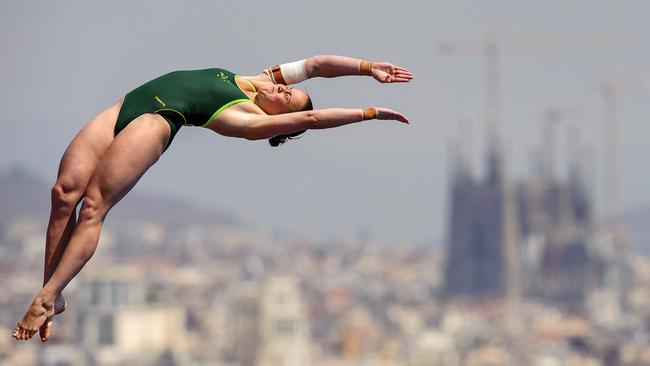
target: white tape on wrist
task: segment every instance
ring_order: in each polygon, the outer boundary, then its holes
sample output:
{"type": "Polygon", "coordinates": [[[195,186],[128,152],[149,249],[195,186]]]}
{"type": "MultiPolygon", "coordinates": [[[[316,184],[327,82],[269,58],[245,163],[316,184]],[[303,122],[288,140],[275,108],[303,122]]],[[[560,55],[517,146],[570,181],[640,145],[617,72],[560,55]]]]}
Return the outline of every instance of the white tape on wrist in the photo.
{"type": "Polygon", "coordinates": [[[305,66],[306,59],[302,60],[283,64],[280,65],[280,69],[283,77],[287,84],[293,84],[301,82],[308,79],[308,78],[305,66]]]}

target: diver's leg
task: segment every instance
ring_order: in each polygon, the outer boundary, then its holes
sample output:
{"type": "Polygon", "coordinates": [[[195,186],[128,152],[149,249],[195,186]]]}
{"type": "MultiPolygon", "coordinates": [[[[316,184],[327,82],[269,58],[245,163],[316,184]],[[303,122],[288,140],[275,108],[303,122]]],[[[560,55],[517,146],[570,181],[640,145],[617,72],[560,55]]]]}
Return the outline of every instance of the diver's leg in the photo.
{"type": "Polygon", "coordinates": [[[67,247],[61,256],[59,264],[49,280],[38,294],[21,322],[16,326],[17,339],[29,339],[53,312],[53,303],[57,294],[76,276],[95,251],[99,238],[101,226],[109,210],[130,191],[144,173],[158,160],[164,149],[170,136],[170,126],[160,115],[145,114],[137,118],[121,131],[111,144],[95,170],[87,186],[77,222],[67,247]]]}
{"type": "MultiPolygon", "coordinates": [[[[55,269],[66,247],[76,223],[76,208],[99,161],[113,140],[113,130],[122,101],[119,101],[95,117],[82,128],[69,145],[63,155],[60,162],[56,181],[51,191],[51,211],[46,234],[45,247],[43,285],[48,281],[55,269]]],[[[41,340],[46,341],[48,340],[53,318],[49,318],[40,330],[41,340]]],[[[56,297],[55,308],[55,315],[65,310],[66,304],[62,294],[56,297]]]]}

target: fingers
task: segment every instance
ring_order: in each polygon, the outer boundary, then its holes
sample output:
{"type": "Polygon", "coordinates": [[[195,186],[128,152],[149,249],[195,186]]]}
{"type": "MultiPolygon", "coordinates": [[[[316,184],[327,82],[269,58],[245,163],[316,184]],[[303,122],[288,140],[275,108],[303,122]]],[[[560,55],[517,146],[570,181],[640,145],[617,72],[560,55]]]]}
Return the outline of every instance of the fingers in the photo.
{"type": "Polygon", "coordinates": [[[391,65],[390,69],[389,67],[390,72],[397,75],[398,74],[410,75],[412,78],[413,74],[405,68],[404,67],[394,66],[391,65]]]}
{"type": "Polygon", "coordinates": [[[380,81],[383,83],[404,83],[409,82],[413,79],[411,78],[397,77],[387,76],[382,80],[380,81]]]}
{"type": "Polygon", "coordinates": [[[396,80],[405,81],[409,81],[413,78],[413,74],[407,70],[403,68],[396,68],[393,75],[396,80]]]}
{"type": "Polygon", "coordinates": [[[413,73],[403,67],[394,65],[389,63],[382,62],[373,64],[374,68],[373,71],[373,75],[378,82],[385,83],[402,83],[411,81],[414,77],[413,73]]]}
{"type": "Polygon", "coordinates": [[[396,76],[391,78],[390,82],[409,82],[414,78],[412,77],[406,77],[396,76]]]}
{"type": "Polygon", "coordinates": [[[402,76],[395,76],[387,74],[383,78],[379,78],[378,80],[383,83],[387,83],[406,82],[410,82],[413,78],[414,77],[402,76]]]}
{"type": "Polygon", "coordinates": [[[411,74],[413,73],[410,72],[405,68],[397,66],[394,67],[396,72],[399,71],[399,72],[403,72],[411,74]]]}
{"type": "Polygon", "coordinates": [[[376,108],[378,112],[377,119],[384,120],[396,120],[407,124],[411,124],[408,118],[401,113],[395,111],[387,108],[378,107],[380,108],[376,108]]]}
{"type": "Polygon", "coordinates": [[[396,114],[395,119],[399,121],[403,122],[407,124],[410,124],[408,118],[402,114],[398,112],[396,112],[396,114]]]}
{"type": "Polygon", "coordinates": [[[395,67],[394,70],[395,73],[407,74],[412,76],[413,74],[405,68],[399,67],[395,67]]]}
{"type": "Polygon", "coordinates": [[[395,76],[399,77],[403,77],[411,79],[413,78],[413,74],[409,72],[403,71],[396,71],[395,74],[395,76]]]}
{"type": "Polygon", "coordinates": [[[407,71],[399,70],[394,70],[396,71],[389,72],[379,81],[387,83],[400,82],[408,82],[412,80],[413,78],[413,74],[407,71]]]}

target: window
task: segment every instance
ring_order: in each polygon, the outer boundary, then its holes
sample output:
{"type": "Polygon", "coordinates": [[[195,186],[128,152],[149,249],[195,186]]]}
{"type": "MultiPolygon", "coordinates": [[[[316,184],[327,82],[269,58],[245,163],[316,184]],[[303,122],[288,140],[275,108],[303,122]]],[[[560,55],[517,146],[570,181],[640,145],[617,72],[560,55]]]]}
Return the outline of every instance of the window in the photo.
{"type": "Polygon", "coordinates": [[[294,330],[294,325],[292,320],[290,319],[279,319],[275,321],[275,332],[277,335],[284,336],[290,336],[293,334],[294,330]]]}

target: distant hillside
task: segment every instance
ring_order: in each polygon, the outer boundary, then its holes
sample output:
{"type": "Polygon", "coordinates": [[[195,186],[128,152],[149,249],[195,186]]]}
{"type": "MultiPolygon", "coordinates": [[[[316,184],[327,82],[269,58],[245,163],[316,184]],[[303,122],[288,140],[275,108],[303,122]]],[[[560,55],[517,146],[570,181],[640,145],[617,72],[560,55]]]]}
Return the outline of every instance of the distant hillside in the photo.
{"type": "MultiPolygon", "coordinates": [[[[247,222],[233,214],[222,212],[197,205],[179,198],[133,192],[126,197],[110,212],[108,222],[112,224],[123,222],[154,221],[170,227],[181,225],[195,224],[202,225],[217,224],[238,227],[250,226],[247,222]]],[[[47,181],[33,172],[21,167],[14,167],[4,171],[0,171],[0,223],[21,217],[34,217],[46,223],[49,216],[50,204],[50,189],[54,181],[47,181]]],[[[621,222],[628,230],[630,242],[630,247],[634,252],[643,254],[650,255],[650,204],[648,206],[628,212],[622,215],[621,222]]]]}
{"type": "Polygon", "coordinates": [[[49,184],[32,172],[18,167],[13,167],[6,171],[0,172],[0,221],[6,221],[13,217],[32,216],[40,217],[45,216],[46,220],[49,214],[50,202],[50,193],[49,184]]]}
{"type": "MultiPolygon", "coordinates": [[[[147,220],[159,222],[164,225],[207,224],[219,224],[229,226],[247,226],[245,222],[234,215],[198,206],[182,199],[134,192],[129,194],[110,212],[109,217],[111,222],[147,220]]],[[[50,189],[54,181],[48,182],[31,171],[20,167],[13,167],[0,173],[0,223],[15,218],[29,216],[45,220],[49,219],[50,203],[50,189]]]]}

